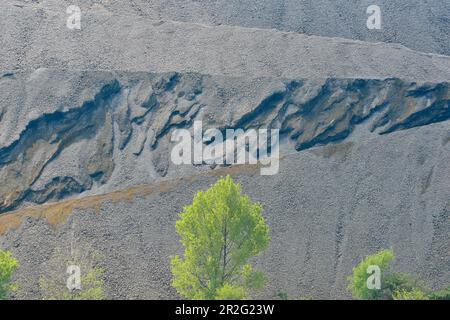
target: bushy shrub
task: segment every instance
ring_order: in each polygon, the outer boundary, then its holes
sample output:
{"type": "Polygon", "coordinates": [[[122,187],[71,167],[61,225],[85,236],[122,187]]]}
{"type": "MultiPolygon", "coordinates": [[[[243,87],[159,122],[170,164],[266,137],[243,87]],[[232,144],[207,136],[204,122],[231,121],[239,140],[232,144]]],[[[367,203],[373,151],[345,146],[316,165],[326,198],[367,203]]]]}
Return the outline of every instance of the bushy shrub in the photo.
{"type": "Polygon", "coordinates": [[[431,292],[428,296],[429,299],[432,300],[450,300],[450,286],[449,286],[445,288],[444,289],[433,292],[431,292]]]}
{"type": "Polygon", "coordinates": [[[390,265],[394,258],[394,254],[392,250],[383,250],[375,254],[368,256],[359,264],[353,270],[353,275],[348,278],[349,283],[348,288],[352,293],[353,297],[357,299],[365,299],[370,300],[374,299],[397,300],[446,300],[450,298],[450,286],[440,291],[430,292],[419,279],[407,273],[391,272],[390,265]],[[381,273],[381,285],[379,289],[369,288],[367,284],[367,280],[370,275],[367,273],[369,266],[379,266],[381,273]]]}
{"type": "Polygon", "coordinates": [[[386,299],[386,288],[376,289],[369,289],[367,285],[368,274],[367,271],[370,266],[379,266],[381,273],[381,282],[383,285],[383,281],[387,274],[391,262],[394,257],[394,254],[392,250],[383,250],[375,254],[365,257],[353,270],[353,275],[348,277],[348,289],[352,294],[354,298],[366,300],[379,299],[386,299]]]}
{"type": "Polygon", "coordinates": [[[429,299],[427,295],[423,291],[418,288],[415,288],[411,290],[401,289],[396,290],[393,294],[393,299],[396,300],[427,300],[429,299]]]}
{"type": "Polygon", "coordinates": [[[19,266],[18,261],[14,258],[10,252],[6,251],[0,250],[0,301],[8,298],[11,291],[15,291],[16,287],[11,281],[12,276],[19,266]]]}

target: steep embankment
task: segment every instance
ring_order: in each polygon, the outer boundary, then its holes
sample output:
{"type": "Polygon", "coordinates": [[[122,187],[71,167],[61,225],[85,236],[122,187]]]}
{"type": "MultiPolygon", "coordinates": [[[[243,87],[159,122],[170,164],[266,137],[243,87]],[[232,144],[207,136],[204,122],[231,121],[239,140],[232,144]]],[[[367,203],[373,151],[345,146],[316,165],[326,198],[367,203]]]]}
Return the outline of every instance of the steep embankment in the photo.
{"type": "MultiPolygon", "coordinates": [[[[399,43],[417,51],[430,52],[450,55],[450,5],[449,1],[433,0],[402,0],[398,1],[384,0],[373,1],[369,0],[356,1],[340,0],[224,0],[205,1],[199,0],[126,0],[118,1],[96,0],[77,0],[76,4],[80,6],[83,12],[101,12],[116,16],[130,15],[149,18],[155,20],[168,20],[199,23],[216,26],[225,25],[275,29],[329,37],[339,37],[367,41],[399,43]],[[369,6],[376,4],[381,8],[382,28],[378,30],[369,30],[366,26],[368,15],[366,11],[369,6]]],[[[48,0],[44,1],[6,0],[4,2],[38,10],[64,13],[67,7],[74,4],[73,0],[48,0]]]]}
{"type": "Polygon", "coordinates": [[[173,177],[195,172],[195,168],[181,168],[173,165],[170,160],[171,143],[170,138],[174,129],[191,128],[194,120],[203,120],[203,128],[242,128],[280,128],[283,153],[298,152],[315,146],[344,141],[361,125],[374,134],[384,134],[443,121],[450,119],[450,87],[448,83],[418,83],[394,79],[378,80],[356,79],[289,80],[285,79],[231,77],[173,73],[166,74],[93,72],[67,72],[52,70],[40,70],[33,73],[10,74],[0,79],[0,90],[8,94],[0,105],[3,115],[0,125],[2,146],[0,150],[0,210],[4,212],[29,203],[44,203],[80,193],[86,194],[111,191],[138,184],[154,182],[164,176],[173,177]],[[45,83],[44,89],[39,83],[45,83]]]}

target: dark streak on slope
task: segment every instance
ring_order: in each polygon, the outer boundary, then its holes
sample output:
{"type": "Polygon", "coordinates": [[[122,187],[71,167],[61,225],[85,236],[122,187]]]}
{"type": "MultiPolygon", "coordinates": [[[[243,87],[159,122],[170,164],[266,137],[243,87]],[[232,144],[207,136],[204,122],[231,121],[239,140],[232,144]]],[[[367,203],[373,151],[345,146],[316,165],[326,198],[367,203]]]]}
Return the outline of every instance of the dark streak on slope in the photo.
{"type": "MultiPolygon", "coordinates": [[[[63,150],[77,141],[92,139],[105,122],[107,110],[111,107],[111,99],[120,92],[120,86],[117,80],[102,88],[92,101],[87,101],[80,107],[64,112],[59,111],[49,114],[45,114],[29,123],[18,139],[8,146],[0,149],[0,169],[3,174],[0,178],[2,182],[0,198],[0,212],[14,209],[24,200],[41,203],[42,194],[47,194],[44,200],[55,199],[61,199],[69,194],[78,193],[92,186],[92,182],[88,181],[88,185],[83,186],[70,177],[56,177],[43,190],[33,191],[29,188],[40,176],[46,166],[58,157],[63,150]],[[44,161],[32,162],[36,149],[43,149],[44,161]],[[60,189],[55,191],[49,189],[60,189]]],[[[94,176],[102,171],[100,162],[92,167],[98,166],[99,170],[87,173],[93,175],[92,180],[98,179],[94,176]]],[[[107,163],[105,169],[110,169],[107,175],[111,174],[113,167],[107,163]]],[[[99,154],[100,157],[112,156],[99,154]]]]}
{"type": "Polygon", "coordinates": [[[117,139],[119,150],[126,153],[126,148],[134,138],[132,154],[136,157],[140,156],[145,145],[149,146],[155,171],[161,176],[165,176],[169,169],[169,138],[172,131],[178,128],[190,128],[195,120],[203,120],[204,128],[215,127],[223,132],[227,129],[278,128],[282,134],[294,142],[297,151],[343,141],[363,122],[368,122],[371,131],[384,134],[443,121],[450,119],[450,92],[448,83],[420,84],[394,79],[377,80],[357,79],[325,79],[322,83],[306,80],[284,80],[281,87],[269,91],[258,101],[241,115],[236,116],[236,106],[227,105],[227,97],[246,93],[225,85],[217,87],[208,85],[216,80],[211,75],[168,73],[146,75],[130,82],[128,93],[139,87],[139,98],[126,96],[117,79],[102,89],[93,100],[85,102],[81,107],[65,112],[46,114],[28,124],[18,140],[6,147],[0,149],[0,170],[2,174],[0,190],[0,211],[10,210],[21,205],[23,201],[40,203],[52,199],[61,199],[67,195],[91,189],[94,182],[105,184],[115,166],[112,147],[117,139]],[[87,168],[79,169],[89,178],[83,182],[63,172],[62,176],[46,182],[42,190],[30,189],[39,178],[44,169],[58,157],[62,151],[77,141],[93,139],[108,122],[115,122],[120,132],[118,137],[114,137],[114,130],[110,130],[102,137],[96,152],[88,162],[87,168]],[[114,97],[128,102],[112,110],[111,102],[114,97]],[[30,164],[36,154],[41,155],[34,168],[30,164]],[[140,126],[140,140],[136,140],[134,129],[140,126]],[[135,101],[137,110],[133,111],[129,101],[135,101]],[[210,101],[217,101],[218,105],[210,105],[210,101]],[[220,113],[223,107],[227,114],[220,113]]]}

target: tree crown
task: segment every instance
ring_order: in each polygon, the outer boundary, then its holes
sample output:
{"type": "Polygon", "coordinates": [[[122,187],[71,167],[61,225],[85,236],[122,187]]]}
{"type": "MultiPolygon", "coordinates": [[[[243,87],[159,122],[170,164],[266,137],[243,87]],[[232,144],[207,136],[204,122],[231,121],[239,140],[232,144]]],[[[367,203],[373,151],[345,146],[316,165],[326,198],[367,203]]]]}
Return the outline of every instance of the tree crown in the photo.
{"type": "Polygon", "coordinates": [[[241,185],[233,183],[232,177],[228,176],[221,179],[208,190],[198,192],[194,199],[192,204],[185,207],[176,224],[176,229],[181,238],[181,242],[185,249],[183,258],[176,256],[172,259],[173,285],[182,296],[192,299],[211,299],[227,297],[243,298],[249,289],[258,288],[264,283],[264,274],[254,271],[251,265],[247,263],[248,259],[258,254],[266,248],[269,242],[269,229],[262,215],[262,206],[257,203],[252,203],[249,197],[241,194],[241,185]]]}

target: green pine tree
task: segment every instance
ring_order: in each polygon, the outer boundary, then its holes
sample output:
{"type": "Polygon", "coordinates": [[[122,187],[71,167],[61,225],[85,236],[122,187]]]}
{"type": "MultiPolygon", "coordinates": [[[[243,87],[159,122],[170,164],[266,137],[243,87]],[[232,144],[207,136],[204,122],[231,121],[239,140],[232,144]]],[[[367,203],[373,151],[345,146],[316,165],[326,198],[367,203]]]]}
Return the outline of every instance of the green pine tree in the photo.
{"type": "Polygon", "coordinates": [[[269,228],[261,214],[262,206],[256,203],[252,203],[249,197],[241,194],[241,188],[239,184],[235,184],[230,176],[221,179],[207,191],[198,193],[194,198],[193,203],[185,208],[176,224],[176,228],[185,250],[184,257],[176,256],[172,258],[171,264],[173,276],[173,285],[182,296],[188,299],[247,299],[250,290],[262,287],[265,281],[264,273],[254,271],[248,260],[267,248],[269,241],[269,228]]]}

